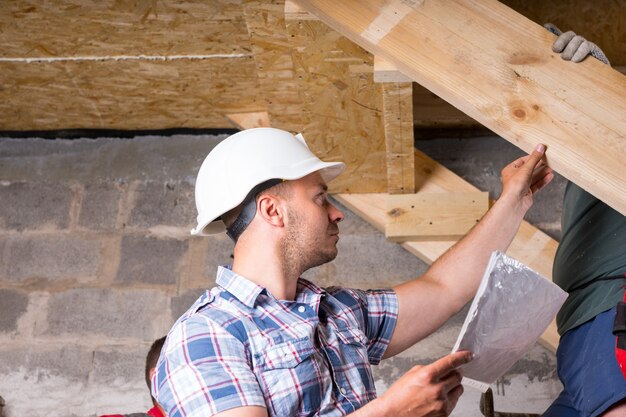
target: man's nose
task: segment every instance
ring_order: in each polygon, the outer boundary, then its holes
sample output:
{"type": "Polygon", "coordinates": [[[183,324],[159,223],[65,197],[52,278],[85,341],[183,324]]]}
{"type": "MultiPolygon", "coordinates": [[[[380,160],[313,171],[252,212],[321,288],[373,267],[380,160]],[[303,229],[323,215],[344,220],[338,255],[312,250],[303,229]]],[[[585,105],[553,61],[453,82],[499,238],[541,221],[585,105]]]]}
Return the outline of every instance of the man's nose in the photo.
{"type": "Polygon", "coordinates": [[[336,206],[329,202],[328,207],[329,218],[332,223],[337,223],[341,222],[344,218],[344,213],[336,207],[336,206]]]}

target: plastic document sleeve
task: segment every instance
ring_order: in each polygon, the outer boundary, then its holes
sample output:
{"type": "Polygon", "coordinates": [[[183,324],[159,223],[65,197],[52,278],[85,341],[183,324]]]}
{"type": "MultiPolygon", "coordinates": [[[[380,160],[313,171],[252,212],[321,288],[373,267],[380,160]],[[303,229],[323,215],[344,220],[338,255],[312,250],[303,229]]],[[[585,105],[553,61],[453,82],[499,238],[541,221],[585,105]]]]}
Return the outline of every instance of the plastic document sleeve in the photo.
{"type": "Polygon", "coordinates": [[[524,354],[530,350],[555,316],[567,297],[566,292],[525,265],[501,252],[496,251],[492,255],[453,350],[467,350],[474,353],[474,359],[462,368],[463,376],[463,384],[477,388],[483,392],[515,364],[524,354]]]}

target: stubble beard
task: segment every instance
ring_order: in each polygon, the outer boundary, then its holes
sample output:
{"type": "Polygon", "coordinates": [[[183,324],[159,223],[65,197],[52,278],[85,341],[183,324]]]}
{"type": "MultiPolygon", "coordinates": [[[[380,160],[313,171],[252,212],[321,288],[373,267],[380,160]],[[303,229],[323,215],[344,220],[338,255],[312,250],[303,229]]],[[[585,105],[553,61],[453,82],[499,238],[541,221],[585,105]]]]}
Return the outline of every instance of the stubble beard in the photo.
{"type": "Polygon", "coordinates": [[[321,238],[319,234],[309,233],[309,226],[299,214],[291,212],[287,212],[290,220],[286,235],[281,243],[282,251],[285,264],[286,272],[291,273],[299,277],[301,274],[309,269],[322,265],[335,259],[338,252],[335,244],[330,250],[324,248],[329,244],[324,241],[319,242],[326,234],[321,238]]]}

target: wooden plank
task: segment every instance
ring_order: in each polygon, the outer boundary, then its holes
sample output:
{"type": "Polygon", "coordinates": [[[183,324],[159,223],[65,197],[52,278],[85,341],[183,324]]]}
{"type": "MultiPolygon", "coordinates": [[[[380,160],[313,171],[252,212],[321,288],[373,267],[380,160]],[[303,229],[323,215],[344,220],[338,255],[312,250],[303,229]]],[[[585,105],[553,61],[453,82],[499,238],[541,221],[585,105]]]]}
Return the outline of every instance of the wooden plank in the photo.
{"type": "Polygon", "coordinates": [[[489,196],[487,192],[474,192],[434,193],[420,192],[415,194],[393,195],[387,195],[387,201],[385,227],[385,235],[388,240],[400,242],[411,241],[458,240],[468,233],[471,228],[479,221],[489,208],[489,196]]]}
{"type": "Polygon", "coordinates": [[[387,192],[391,194],[415,193],[414,154],[413,119],[412,104],[412,83],[407,82],[382,83],[383,105],[383,115],[386,150],[387,180],[387,192]]]}
{"type": "MultiPolygon", "coordinates": [[[[552,266],[558,243],[540,230],[524,221],[508,250],[507,254],[519,260],[548,279],[552,279],[552,266]]],[[[419,192],[474,192],[478,189],[416,149],[415,155],[416,183],[419,192]]],[[[333,196],[341,203],[384,233],[387,204],[386,199],[387,195],[380,193],[370,194],[337,194],[333,196]]],[[[431,241],[425,242],[414,241],[401,243],[402,247],[428,264],[432,263],[455,243],[455,241],[431,241]]],[[[540,343],[554,352],[558,344],[559,338],[554,320],[540,339],[540,343]]]]}
{"type": "Polygon", "coordinates": [[[297,88],[301,101],[300,111],[303,122],[303,133],[312,150],[324,160],[342,160],[347,164],[346,173],[330,184],[331,191],[356,192],[383,192],[387,190],[386,148],[383,118],[382,86],[373,84],[373,56],[321,22],[307,19],[303,20],[290,20],[286,22],[297,88]]]}
{"type": "Polygon", "coordinates": [[[250,113],[244,113],[228,114],[226,115],[227,119],[231,121],[236,127],[242,130],[246,129],[262,127],[270,127],[269,118],[267,112],[252,112],[250,113]]]}
{"type": "Polygon", "coordinates": [[[258,91],[255,67],[251,59],[231,58],[217,58],[201,60],[149,61],[132,60],[122,61],[91,61],[14,63],[0,62],[0,72],[2,76],[2,87],[0,91],[0,130],[68,129],[75,128],[135,129],[200,128],[232,128],[224,115],[229,113],[263,111],[265,107],[261,99],[253,92],[258,91]],[[223,74],[229,74],[229,82],[224,81],[223,74]]]}
{"type": "Polygon", "coordinates": [[[554,169],[622,213],[626,214],[626,176],[622,175],[626,158],[626,77],[592,58],[574,66],[550,51],[554,35],[495,0],[448,0],[434,1],[370,0],[366,2],[322,0],[298,0],[301,4],[331,26],[374,54],[383,56],[416,81],[498,134],[529,153],[540,141],[548,145],[548,161],[554,169]]]}

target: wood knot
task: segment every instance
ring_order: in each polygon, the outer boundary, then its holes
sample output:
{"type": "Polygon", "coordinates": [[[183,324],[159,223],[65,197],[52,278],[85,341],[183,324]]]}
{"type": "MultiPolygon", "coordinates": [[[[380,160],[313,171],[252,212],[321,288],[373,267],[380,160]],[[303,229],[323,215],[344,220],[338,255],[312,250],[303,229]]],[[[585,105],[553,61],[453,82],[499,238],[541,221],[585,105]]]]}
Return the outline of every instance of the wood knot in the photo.
{"type": "Polygon", "coordinates": [[[526,117],[526,113],[525,110],[521,109],[518,108],[513,111],[513,115],[517,118],[519,119],[523,119],[526,117]]]}
{"type": "Polygon", "coordinates": [[[399,208],[394,208],[386,213],[391,217],[396,217],[400,216],[405,213],[405,211],[399,208]]]}

